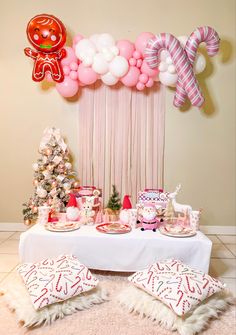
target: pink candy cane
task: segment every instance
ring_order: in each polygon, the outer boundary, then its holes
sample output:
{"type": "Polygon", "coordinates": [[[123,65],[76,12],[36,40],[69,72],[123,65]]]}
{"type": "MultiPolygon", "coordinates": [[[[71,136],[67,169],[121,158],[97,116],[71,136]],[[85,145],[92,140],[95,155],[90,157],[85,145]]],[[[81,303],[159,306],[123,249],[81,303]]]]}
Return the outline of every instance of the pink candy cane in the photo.
{"type": "MultiPolygon", "coordinates": [[[[191,35],[189,37],[186,43],[185,48],[188,58],[191,64],[193,65],[194,61],[195,61],[198,47],[200,43],[205,42],[208,55],[210,56],[214,56],[218,52],[219,48],[219,41],[220,41],[219,37],[217,33],[213,28],[206,26],[204,27],[200,27],[193,31],[191,35]]],[[[181,101],[181,106],[185,102],[186,96],[186,94],[183,83],[179,77],[177,83],[176,88],[176,92],[174,100],[174,105],[178,104],[176,103],[181,101]],[[176,98],[177,102],[175,103],[176,98]]]]}
{"type": "MultiPolygon", "coordinates": [[[[159,55],[162,50],[165,49],[169,52],[173,62],[175,66],[178,77],[181,81],[185,91],[187,94],[193,106],[200,106],[204,100],[202,95],[197,81],[194,74],[192,66],[185,51],[182,47],[180,43],[177,38],[172,35],[168,33],[160,33],[162,34],[156,35],[155,39],[151,39],[147,44],[145,51],[145,59],[149,67],[153,68],[157,67],[159,55]]],[[[181,106],[182,102],[177,96],[174,100],[174,105],[177,107],[181,106]]]]}
{"type": "Polygon", "coordinates": [[[145,50],[145,59],[149,66],[149,67],[154,68],[158,66],[159,60],[158,61],[159,55],[162,49],[166,49],[170,54],[178,75],[178,79],[174,101],[174,105],[178,107],[182,106],[187,95],[193,105],[199,107],[203,104],[204,100],[197,81],[193,72],[192,65],[196,57],[196,52],[199,44],[204,41],[207,43],[207,51],[210,56],[214,55],[218,52],[219,46],[219,38],[215,30],[210,27],[199,27],[190,36],[187,42],[185,49],[183,49],[179,41],[172,35],[167,33],[163,33],[156,36],[156,38],[149,41],[145,50]]]}

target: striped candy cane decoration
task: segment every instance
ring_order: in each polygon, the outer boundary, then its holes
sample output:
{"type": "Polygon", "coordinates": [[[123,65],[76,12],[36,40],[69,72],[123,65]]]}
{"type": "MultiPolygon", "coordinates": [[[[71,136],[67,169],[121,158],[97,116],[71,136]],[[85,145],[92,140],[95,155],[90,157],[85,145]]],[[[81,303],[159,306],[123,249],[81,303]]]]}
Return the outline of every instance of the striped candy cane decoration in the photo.
{"type": "MultiPolygon", "coordinates": [[[[205,42],[208,55],[212,56],[216,55],[219,49],[219,41],[220,41],[219,37],[217,33],[213,28],[206,26],[204,27],[200,27],[193,31],[191,35],[189,37],[187,41],[185,46],[185,50],[187,54],[189,60],[192,65],[194,64],[196,58],[197,52],[198,47],[200,43],[205,42]]],[[[186,93],[184,88],[183,83],[179,77],[176,86],[175,100],[176,99],[180,102],[181,100],[181,106],[185,101],[186,97],[186,93]]]]}
{"type": "MultiPolygon", "coordinates": [[[[194,74],[192,66],[185,51],[182,47],[178,39],[172,35],[168,33],[160,33],[162,34],[156,35],[155,39],[151,39],[147,44],[145,51],[145,59],[150,68],[154,68],[158,66],[158,60],[161,50],[165,49],[169,52],[176,69],[178,76],[182,83],[183,89],[187,94],[193,106],[201,106],[204,101],[204,99],[201,93],[198,83],[194,74]]],[[[182,104],[182,100],[176,95],[174,101],[174,105],[179,108],[182,104]]]]}

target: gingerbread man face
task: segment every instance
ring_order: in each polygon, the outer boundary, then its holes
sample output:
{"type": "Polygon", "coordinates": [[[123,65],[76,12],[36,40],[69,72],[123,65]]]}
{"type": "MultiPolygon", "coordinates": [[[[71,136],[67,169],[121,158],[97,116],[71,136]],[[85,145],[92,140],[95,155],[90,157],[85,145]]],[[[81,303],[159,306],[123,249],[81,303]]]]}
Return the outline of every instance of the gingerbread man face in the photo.
{"type": "Polygon", "coordinates": [[[49,53],[54,52],[62,48],[66,41],[66,30],[64,25],[59,19],[54,16],[46,14],[41,14],[32,18],[28,24],[27,29],[27,36],[29,41],[33,46],[36,50],[41,51],[45,53],[49,53]]]}

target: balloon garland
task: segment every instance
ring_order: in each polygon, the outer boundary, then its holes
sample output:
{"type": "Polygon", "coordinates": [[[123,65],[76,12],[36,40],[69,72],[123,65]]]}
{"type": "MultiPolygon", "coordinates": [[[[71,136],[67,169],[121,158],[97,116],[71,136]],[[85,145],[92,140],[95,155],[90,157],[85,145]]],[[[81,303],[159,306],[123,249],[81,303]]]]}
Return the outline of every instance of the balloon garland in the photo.
{"type": "Polygon", "coordinates": [[[212,27],[199,27],[189,37],[185,36],[177,38],[167,33],[162,33],[156,36],[149,32],[144,32],[139,35],[134,43],[124,39],[116,41],[109,33],[95,34],[87,38],[78,33],[74,38],[72,47],[63,47],[66,41],[66,30],[62,22],[53,15],[41,14],[31,19],[27,26],[27,36],[29,41],[37,51],[25,47],[25,55],[33,58],[35,62],[31,79],[38,82],[44,80],[56,83],[56,89],[60,95],[66,98],[76,95],[80,87],[93,84],[99,79],[106,85],[111,86],[119,82],[128,87],[134,87],[140,91],[147,87],[152,87],[155,81],[159,81],[166,86],[176,86],[174,105],[178,107],[182,106],[187,96],[193,105],[199,107],[205,102],[195,75],[205,70],[206,62],[204,56],[197,52],[199,44],[205,41],[207,50],[209,56],[213,56],[219,51],[219,36],[212,27]]]}

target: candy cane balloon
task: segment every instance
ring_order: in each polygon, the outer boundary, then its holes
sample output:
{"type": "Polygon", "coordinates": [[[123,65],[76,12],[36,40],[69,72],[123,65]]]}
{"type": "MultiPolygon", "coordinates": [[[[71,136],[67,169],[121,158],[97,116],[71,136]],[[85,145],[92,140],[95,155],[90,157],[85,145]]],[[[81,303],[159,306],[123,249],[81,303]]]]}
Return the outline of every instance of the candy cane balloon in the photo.
{"type": "MultiPolygon", "coordinates": [[[[219,45],[220,39],[217,33],[213,28],[207,26],[203,27],[200,27],[193,31],[191,35],[189,37],[186,43],[185,48],[188,58],[192,66],[196,58],[197,52],[198,47],[200,43],[205,42],[208,55],[210,56],[214,56],[219,50],[219,45]]],[[[176,91],[174,101],[177,99],[177,101],[181,101],[181,105],[185,102],[186,96],[186,92],[185,92],[183,83],[179,77],[176,86],[176,91]]]]}
{"type": "MultiPolygon", "coordinates": [[[[204,101],[204,99],[202,95],[197,81],[194,74],[192,66],[185,51],[182,47],[178,39],[172,35],[168,33],[161,33],[153,39],[149,40],[146,47],[145,52],[145,59],[149,66],[149,67],[154,68],[158,66],[158,60],[160,52],[165,49],[170,53],[173,63],[175,66],[178,77],[182,82],[182,86],[184,87],[180,89],[186,92],[193,106],[201,106],[204,101]]],[[[174,101],[174,105],[179,108],[182,104],[182,100],[176,96],[174,101]]]]}

